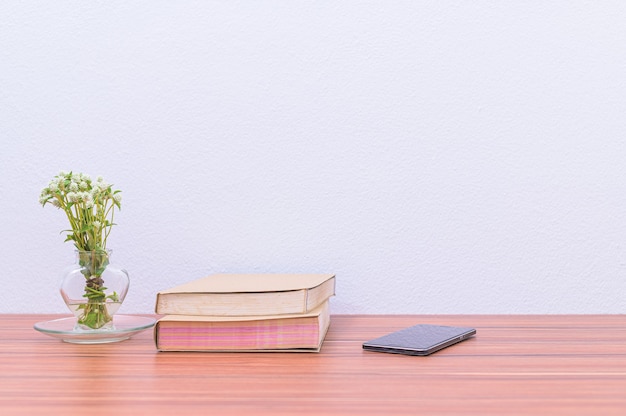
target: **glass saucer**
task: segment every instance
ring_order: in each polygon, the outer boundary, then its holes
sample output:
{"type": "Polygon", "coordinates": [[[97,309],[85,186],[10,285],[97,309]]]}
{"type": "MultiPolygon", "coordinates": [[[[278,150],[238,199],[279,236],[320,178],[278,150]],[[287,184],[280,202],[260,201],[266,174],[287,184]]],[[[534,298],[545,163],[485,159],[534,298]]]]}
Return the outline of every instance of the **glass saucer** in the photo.
{"type": "Polygon", "coordinates": [[[113,328],[105,330],[74,330],[77,319],[73,317],[64,318],[41,322],[35,324],[34,329],[49,336],[60,339],[68,343],[85,344],[90,344],[111,343],[125,340],[136,334],[154,326],[156,320],[152,318],[140,316],[122,315],[114,315],[113,320],[113,328]]]}

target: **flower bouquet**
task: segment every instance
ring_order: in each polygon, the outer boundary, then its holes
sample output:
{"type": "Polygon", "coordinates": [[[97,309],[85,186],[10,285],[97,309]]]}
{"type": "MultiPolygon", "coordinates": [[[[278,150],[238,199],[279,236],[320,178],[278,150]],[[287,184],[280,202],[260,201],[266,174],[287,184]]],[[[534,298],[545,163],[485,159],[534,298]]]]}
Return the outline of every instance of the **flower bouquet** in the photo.
{"type": "Polygon", "coordinates": [[[120,306],[128,289],[129,280],[126,271],[114,268],[109,265],[111,251],[107,249],[106,243],[114,224],[113,219],[115,211],[121,207],[121,193],[99,176],[94,182],[87,174],[59,172],[41,192],[39,201],[43,206],[50,204],[63,211],[69,221],[70,229],[61,231],[66,234],[65,242],[72,241],[77,251],[77,266],[69,269],[65,274],[61,287],[61,293],[67,305],[77,318],[77,329],[89,330],[102,329],[112,325],[112,316],[120,306]],[[105,287],[105,280],[112,289],[105,287]]]}

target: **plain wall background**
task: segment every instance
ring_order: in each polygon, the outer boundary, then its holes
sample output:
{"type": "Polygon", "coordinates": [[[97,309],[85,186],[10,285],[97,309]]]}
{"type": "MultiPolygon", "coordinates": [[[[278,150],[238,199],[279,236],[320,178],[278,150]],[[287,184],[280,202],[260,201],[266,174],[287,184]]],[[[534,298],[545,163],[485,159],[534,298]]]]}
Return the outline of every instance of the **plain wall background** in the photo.
{"type": "Polygon", "coordinates": [[[123,191],[123,206],[109,241],[115,263],[129,270],[133,284],[121,313],[151,312],[157,290],[217,272],[335,272],[338,278],[337,295],[332,301],[333,313],[624,313],[626,309],[626,174],[626,3],[618,1],[232,1],[4,1],[0,3],[0,125],[1,313],[67,312],[57,291],[59,272],[74,259],[72,247],[59,232],[69,226],[61,211],[38,205],[39,191],[62,169],[103,176],[123,191]]]}

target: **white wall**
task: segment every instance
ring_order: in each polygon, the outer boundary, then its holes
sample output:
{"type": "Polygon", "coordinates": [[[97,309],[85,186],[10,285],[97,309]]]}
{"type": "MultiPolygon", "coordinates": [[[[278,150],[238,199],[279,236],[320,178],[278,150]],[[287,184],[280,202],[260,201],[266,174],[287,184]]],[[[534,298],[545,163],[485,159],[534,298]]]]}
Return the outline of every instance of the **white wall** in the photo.
{"type": "Polygon", "coordinates": [[[115,262],[129,270],[133,284],[122,313],[152,312],[155,291],[215,272],[335,272],[338,277],[337,295],[332,302],[333,313],[625,313],[626,305],[626,3],[618,1],[286,1],[1,1],[0,5],[0,218],[2,223],[0,313],[66,312],[57,291],[58,272],[73,260],[73,249],[59,232],[68,226],[60,211],[38,205],[39,190],[61,169],[103,176],[124,191],[123,207],[110,240],[115,262]]]}

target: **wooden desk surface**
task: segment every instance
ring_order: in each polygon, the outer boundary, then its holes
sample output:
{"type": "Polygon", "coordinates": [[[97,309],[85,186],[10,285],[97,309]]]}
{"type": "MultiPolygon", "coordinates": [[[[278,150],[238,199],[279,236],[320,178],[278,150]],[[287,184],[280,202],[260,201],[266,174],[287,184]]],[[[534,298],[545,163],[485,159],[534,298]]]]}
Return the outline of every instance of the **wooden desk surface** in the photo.
{"type": "Polygon", "coordinates": [[[542,415],[567,414],[626,414],[626,315],[532,316],[420,316],[334,315],[321,353],[160,353],[155,350],[150,330],[121,343],[98,345],[73,345],[40,334],[31,327],[34,323],[55,317],[36,315],[0,315],[0,415],[149,415],[171,414],[330,415],[479,414],[483,415],[522,414],[542,415]],[[478,336],[427,357],[416,357],[362,351],[362,342],[417,323],[469,326],[477,328],[478,336]]]}

